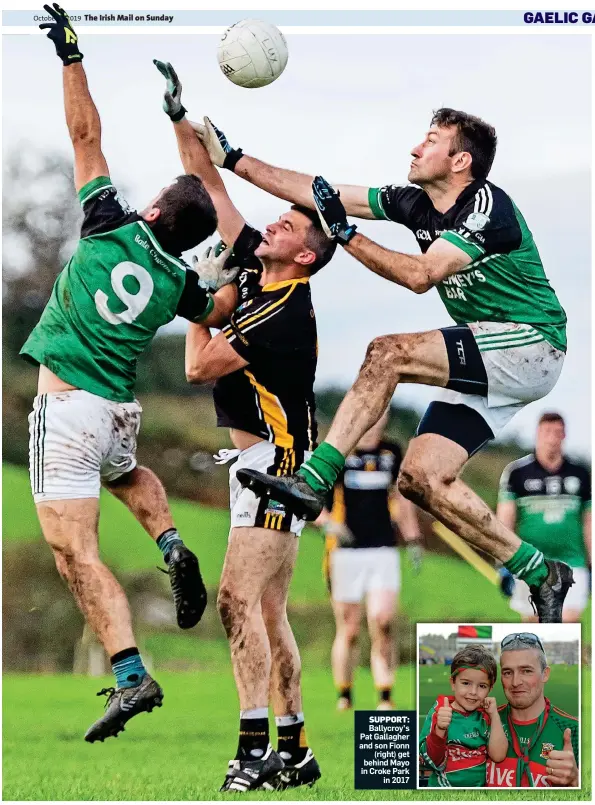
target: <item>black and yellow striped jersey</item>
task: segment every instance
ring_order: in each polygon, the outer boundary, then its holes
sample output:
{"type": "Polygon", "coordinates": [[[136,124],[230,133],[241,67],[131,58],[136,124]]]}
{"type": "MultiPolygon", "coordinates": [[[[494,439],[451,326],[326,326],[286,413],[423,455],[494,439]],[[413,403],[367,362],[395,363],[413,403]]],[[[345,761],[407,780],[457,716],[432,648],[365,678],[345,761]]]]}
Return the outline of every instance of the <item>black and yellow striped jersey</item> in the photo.
{"type": "Polygon", "coordinates": [[[230,344],[250,365],[218,379],[213,390],[218,426],[238,429],[254,434],[282,448],[299,451],[312,450],[316,446],[317,430],[313,387],[317,361],[317,331],[308,278],[281,281],[260,286],[261,264],[253,253],[260,242],[260,234],[246,226],[234,246],[234,253],[243,247],[242,269],[237,280],[241,303],[232,315],[229,324],[223,331],[230,344]]]}
{"type": "Polygon", "coordinates": [[[368,450],[356,450],[347,457],[345,466],[334,487],[329,503],[331,507],[331,516],[334,521],[346,525],[354,539],[349,548],[393,547],[396,543],[397,534],[392,507],[391,494],[397,479],[402,458],[401,450],[397,444],[382,440],[376,447],[368,450]]]}

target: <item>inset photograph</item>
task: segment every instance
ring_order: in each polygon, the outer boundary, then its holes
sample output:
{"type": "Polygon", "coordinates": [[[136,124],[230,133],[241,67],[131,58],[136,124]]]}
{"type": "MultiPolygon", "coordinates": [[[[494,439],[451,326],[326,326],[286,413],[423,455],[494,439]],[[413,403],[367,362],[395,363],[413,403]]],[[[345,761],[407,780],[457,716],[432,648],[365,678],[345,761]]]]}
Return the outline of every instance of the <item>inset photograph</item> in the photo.
{"type": "Polygon", "coordinates": [[[580,786],[580,624],[532,624],[531,631],[522,631],[514,624],[418,624],[417,631],[419,746],[419,788],[537,788],[554,787],[575,788],[580,786]]]}

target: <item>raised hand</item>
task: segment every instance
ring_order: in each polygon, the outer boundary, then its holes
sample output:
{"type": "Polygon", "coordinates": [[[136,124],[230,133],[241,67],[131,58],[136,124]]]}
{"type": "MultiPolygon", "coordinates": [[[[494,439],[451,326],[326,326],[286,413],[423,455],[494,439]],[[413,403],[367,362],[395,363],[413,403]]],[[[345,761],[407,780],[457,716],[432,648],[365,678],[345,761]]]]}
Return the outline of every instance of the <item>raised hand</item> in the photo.
{"type": "Polygon", "coordinates": [[[312,184],[313,198],[324,231],[329,238],[345,245],[349,242],[356,232],[356,226],[348,223],[345,208],[340,200],[339,193],[321,176],[316,176],[312,184]]]}
{"type": "Polygon", "coordinates": [[[163,105],[163,109],[173,122],[178,122],[183,119],[187,111],[182,104],[181,99],[182,85],[171,63],[164,63],[154,58],[153,62],[159,71],[166,79],[166,89],[164,93],[163,105]]]}
{"type": "Polygon", "coordinates": [[[190,124],[196,133],[196,135],[207,151],[212,163],[218,167],[224,168],[233,171],[236,164],[243,155],[242,149],[234,149],[230,144],[225,134],[213,124],[211,120],[205,116],[202,124],[190,121],[190,124]]]}
{"type": "Polygon", "coordinates": [[[73,29],[67,14],[57,3],[53,3],[53,8],[48,5],[43,6],[44,10],[53,17],[54,21],[41,24],[38,27],[43,30],[47,29],[47,37],[54,43],[57,55],[62,61],[65,66],[82,61],[83,56],[78,47],[78,37],[73,29]]]}

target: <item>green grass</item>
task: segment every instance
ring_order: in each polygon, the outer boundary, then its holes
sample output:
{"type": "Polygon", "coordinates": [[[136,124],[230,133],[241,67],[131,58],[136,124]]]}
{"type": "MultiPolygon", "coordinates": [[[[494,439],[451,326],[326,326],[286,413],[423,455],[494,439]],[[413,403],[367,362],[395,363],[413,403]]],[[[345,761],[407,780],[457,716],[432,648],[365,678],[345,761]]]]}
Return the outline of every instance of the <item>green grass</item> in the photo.
{"type": "MultiPolygon", "coordinates": [[[[403,587],[400,606],[413,622],[499,621],[514,621],[518,620],[496,588],[464,562],[428,553],[421,574],[414,578],[407,563],[403,561],[403,587]],[[448,590],[465,590],[464,595],[452,597],[448,590]]],[[[101,501],[100,540],[102,555],[110,566],[123,571],[153,569],[160,557],[155,546],[125,507],[107,493],[103,493],[101,501]]],[[[214,587],[218,581],[226,548],[229,523],[229,512],[173,499],[171,505],[175,522],[186,543],[198,553],[205,582],[214,587]]],[[[15,543],[41,539],[41,533],[31,496],[28,475],[24,469],[3,465],[3,535],[6,548],[15,543]]],[[[322,538],[317,530],[309,528],[302,534],[299,554],[291,589],[292,603],[327,602],[328,596],[321,572],[322,538]]]]}
{"type": "MultiPolygon", "coordinates": [[[[143,648],[153,658],[157,676],[166,691],[165,707],[135,719],[120,739],[92,746],[82,741],[82,734],[102,709],[93,692],[113,681],[63,675],[5,675],[3,689],[3,724],[4,800],[219,800],[217,791],[235,746],[238,716],[236,694],[225,641],[178,633],[148,635],[143,648]],[[178,672],[162,670],[166,659],[178,672]]],[[[324,777],[313,790],[249,795],[247,799],[298,800],[364,800],[427,799],[427,792],[357,791],[353,789],[353,714],[334,711],[335,695],[327,660],[329,647],[325,644],[322,652],[303,654],[303,689],[309,739],[321,763],[324,777]]],[[[464,562],[431,554],[426,557],[421,575],[414,577],[404,562],[402,609],[411,622],[508,622],[516,620],[498,591],[464,562]]],[[[104,560],[120,571],[152,569],[159,560],[157,549],[122,505],[107,494],[102,499],[100,542],[104,560]]],[[[229,513],[176,500],[171,502],[175,520],[187,543],[198,551],[207,585],[216,586],[226,548],[229,513]]],[[[6,551],[12,544],[42,540],[31,496],[26,471],[5,465],[3,476],[3,532],[6,551]]],[[[320,571],[322,540],[311,528],[303,534],[291,594],[293,607],[312,608],[328,619],[328,598],[320,571]]],[[[399,671],[395,702],[400,709],[415,708],[415,668],[406,665],[399,671]]],[[[376,701],[369,670],[359,669],[355,687],[357,708],[372,709],[376,701]]],[[[490,799],[579,799],[575,792],[490,793],[490,799]]],[[[485,799],[481,791],[464,792],[467,800],[485,799]]],[[[460,800],[459,793],[441,793],[433,798],[460,800]]],[[[582,779],[591,781],[585,767],[582,779]]],[[[590,734],[584,720],[583,735],[590,734]]]]}
{"type": "MultiPolygon", "coordinates": [[[[5,800],[205,800],[223,798],[217,794],[228,760],[236,748],[237,703],[232,675],[227,667],[219,673],[158,674],[165,691],[165,707],[134,719],[117,741],[110,739],[105,744],[87,745],[81,735],[101,711],[100,701],[91,694],[110,681],[64,676],[6,675],[3,686],[4,760],[3,795],[5,800]]],[[[308,736],[323,768],[323,778],[314,789],[276,794],[257,793],[247,798],[262,800],[362,800],[425,799],[428,792],[353,791],[353,714],[334,710],[335,694],[328,669],[304,669],[303,684],[308,736]]],[[[397,707],[411,710],[414,700],[414,667],[406,666],[399,671],[396,699],[397,707]]],[[[373,709],[375,696],[368,671],[361,670],[356,681],[358,707],[373,709]]],[[[548,797],[532,793],[530,798],[569,799],[588,798],[575,792],[548,792],[548,797]]],[[[501,794],[490,791],[490,800],[528,798],[515,792],[501,794]]],[[[439,799],[460,799],[458,792],[440,793],[439,799]]],[[[480,792],[465,792],[465,799],[482,799],[480,792]]],[[[582,735],[590,734],[585,722],[582,735]]]]}

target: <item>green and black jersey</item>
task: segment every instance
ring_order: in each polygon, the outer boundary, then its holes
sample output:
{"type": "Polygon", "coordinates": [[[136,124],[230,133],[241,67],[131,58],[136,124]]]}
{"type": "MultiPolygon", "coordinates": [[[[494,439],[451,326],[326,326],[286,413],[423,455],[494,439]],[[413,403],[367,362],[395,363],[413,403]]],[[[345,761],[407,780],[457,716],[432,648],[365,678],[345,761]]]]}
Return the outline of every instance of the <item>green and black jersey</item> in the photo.
{"type": "Polygon", "coordinates": [[[51,296],[38,323],[21,349],[23,357],[36,364],[44,365],[66,383],[110,400],[128,402],[134,399],[137,359],[148,346],[159,328],[179,315],[197,322],[212,308],[212,299],[198,284],[198,277],[180,258],[165,251],[149,225],[121,199],[108,177],[98,177],[83,187],[78,194],[84,215],[80,239],[74,253],[56,280],[51,296]]]}
{"type": "Polygon", "coordinates": [[[223,333],[234,350],[248,362],[248,366],[218,379],[213,390],[218,425],[246,431],[287,450],[287,470],[291,472],[303,462],[303,453],[316,447],[317,430],[315,412],[314,384],[317,361],[317,331],[308,278],[294,279],[260,285],[262,267],[254,252],[263,238],[259,232],[246,225],[234,245],[234,253],[242,268],[236,280],[240,302],[223,333]]]}
{"type": "Polygon", "coordinates": [[[503,472],[500,483],[499,502],[512,501],[516,504],[516,532],[520,538],[541,550],[548,558],[565,562],[574,568],[584,568],[588,565],[583,528],[583,514],[591,505],[591,477],[587,469],[565,458],[558,471],[550,472],[541,465],[535,455],[531,454],[508,465],[503,472]]]}
{"type": "Polygon", "coordinates": [[[562,750],[564,745],[564,731],[570,727],[572,747],[577,765],[579,765],[579,724],[578,719],[554,706],[546,698],[544,712],[536,719],[529,722],[518,722],[513,719],[509,704],[498,708],[504,730],[509,743],[507,756],[503,761],[496,763],[488,759],[487,786],[499,788],[534,787],[549,787],[546,778],[548,774],[547,761],[551,750],[562,750]]]}
{"type": "Polygon", "coordinates": [[[439,237],[449,241],[467,254],[473,261],[458,272],[442,281],[437,287],[441,298],[451,316],[457,324],[484,321],[521,323],[530,325],[558,350],[566,351],[566,315],[545,274],[541,259],[532,235],[519,209],[504,191],[485,179],[475,181],[466,187],[449,210],[443,214],[435,209],[428,195],[419,186],[388,186],[369,189],[369,205],[376,218],[392,220],[405,226],[412,231],[423,254],[439,237]]]}

